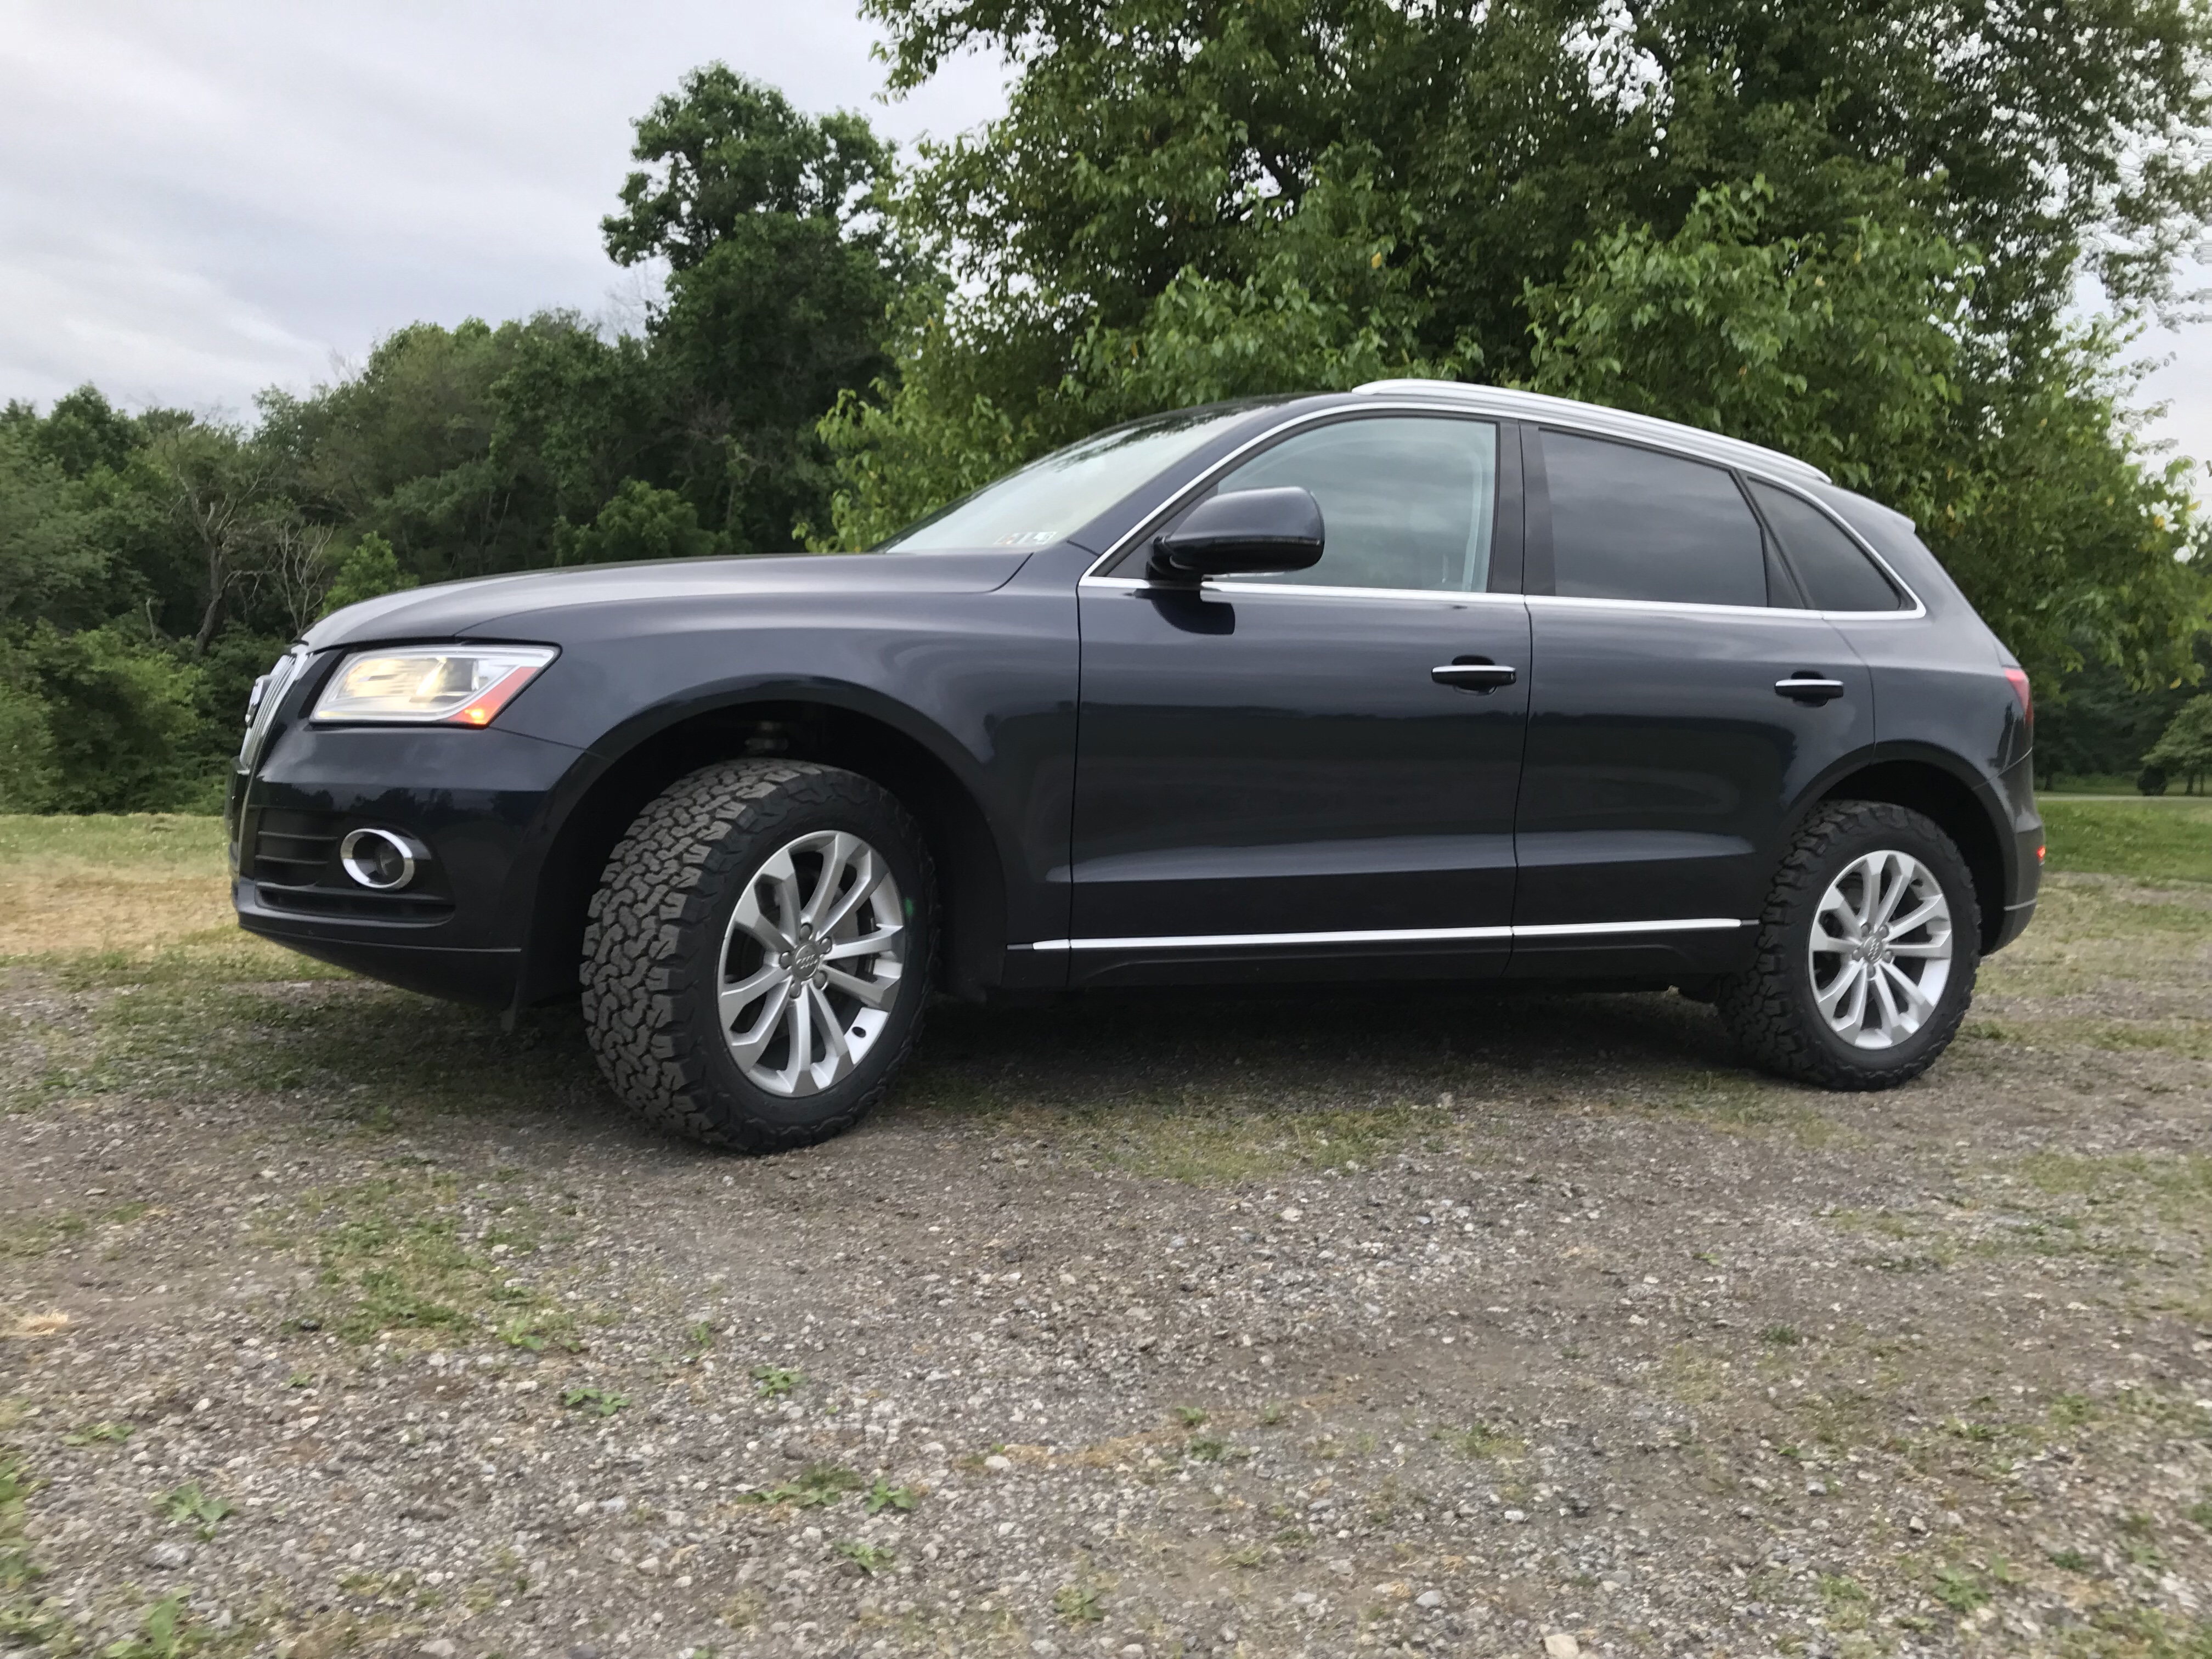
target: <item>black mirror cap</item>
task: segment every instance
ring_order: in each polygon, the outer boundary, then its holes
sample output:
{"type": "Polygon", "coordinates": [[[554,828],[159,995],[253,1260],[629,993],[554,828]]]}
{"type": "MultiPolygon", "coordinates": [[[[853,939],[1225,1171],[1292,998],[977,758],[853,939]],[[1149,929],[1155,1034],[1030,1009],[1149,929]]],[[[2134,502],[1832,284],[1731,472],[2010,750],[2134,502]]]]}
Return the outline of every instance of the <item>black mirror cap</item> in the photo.
{"type": "Polygon", "coordinates": [[[1173,531],[1155,538],[1147,574],[1156,578],[1188,580],[1211,575],[1265,574],[1309,568],[1321,560],[1325,548],[1324,524],[1319,504],[1307,489],[1291,486],[1219,494],[1199,503],[1173,531]]]}

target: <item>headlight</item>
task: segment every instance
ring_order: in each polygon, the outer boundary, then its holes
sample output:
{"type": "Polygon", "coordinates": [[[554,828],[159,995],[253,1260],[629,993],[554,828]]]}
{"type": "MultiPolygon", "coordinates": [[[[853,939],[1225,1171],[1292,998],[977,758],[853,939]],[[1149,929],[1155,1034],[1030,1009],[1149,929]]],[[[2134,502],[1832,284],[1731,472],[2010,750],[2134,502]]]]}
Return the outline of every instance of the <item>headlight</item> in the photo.
{"type": "Polygon", "coordinates": [[[310,717],[316,721],[351,721],[484,726],[558,653],[551,647],[454,646],[363,652],[349,655],[323,690],[310,717]]]}

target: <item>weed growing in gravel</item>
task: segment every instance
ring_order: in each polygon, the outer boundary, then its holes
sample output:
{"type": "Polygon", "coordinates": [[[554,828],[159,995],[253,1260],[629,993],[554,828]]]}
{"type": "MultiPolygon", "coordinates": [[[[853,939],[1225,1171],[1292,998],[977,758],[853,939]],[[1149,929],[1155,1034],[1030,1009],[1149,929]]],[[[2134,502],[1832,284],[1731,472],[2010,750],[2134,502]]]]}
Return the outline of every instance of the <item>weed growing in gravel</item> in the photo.
{"type": "Polygon", "coordinates": [[[841,1541],[835,1546],[838,1553],[858,1565],[866,1575],[872,1576],[889,1565],[896,1553],[890,1547],[855,1540],[841,1541]]]}
{"type": "Polygon", "coordinates": [[[214,1540],[222,1521],[236,1512],[234,1507],[220,1498],[206,1493],[198,1481],[182,1483],[156,1500],[155,1507],[172,1525],[191,1523],[203,1541],[214,1540]]]}
{"type": "Polygon", "coordinates": [[[632,1403],[627,1396],[592,1384],[564,1389],[560,1397],[562,1405],[568,1408],[582,1410],[602,1418],[611,1417],[632,1403]]]}
{"type": "Polygon", "coordinates": [[[83,1217],[70,1212],[53,1218],[35,1219],[0,1231],[0,1259],[34,1260],[45,1255],[60,1243],[84,1234],[89,1224],[83,1217]]]}
{"type": "Polygon", "coordinates": [[[1431,1437],[1443,1441],[1452,1449],[1468,1458],[1499,1458],[1517,1455],[1524,1448],[1522,1440],[1494,1426],[1479,1422],[1463,1429],[1437,1431],[1431,1437]]]}
{"type": "MultiPolygon", "coordinates": [[[[25,1505],[35,1486],[19,1455],[0,1451],[0,1592],[13,1599],[44,1574],[29,1553],[25,1528],[25,1505]]],[[[9,1633],[12,1627],[0,1617],[0,1634],[9,1633]]]]}
{"type": "Polygon", "coordinates": [[[804,1380],[803,1373],[797,1370],[766,1364],[753,1366],[750,1374],[757,1386],[757,1393],[764,1399],[779,1399],[789,1396],[804,1380]]]}
{"type": "Polygon", "coordinates": [[[1054,1593],[1053,1605],[1055,1614],[1069,1626],[1101,1622],[1104,1618],[1103,1592],[1100,1584],[1083,1582],[1063,1585],[1054,1593]]]}
{"type": "Polygon", "coordinates": [[[862,1477],[849,1469],[825,1463],[809,1466],[797,1479],[766,1489],[738,1494],[735,1501],[744,1504],[789,1504],[799,1508],[829,1507],[845,1494],[862,1487],[862,1477]]]}
{"type": "Polygon", "coordinates": [[[899,1512],[908,1512],[913,1510],[921,1494],[917,1489],[904,1486],[891,1486],[879,1474],[863,1499],[866,1513],[874,1516],[888,1509],[899,1512]]]}
{"type": "Polygon", "coordinates": [[[1977,1575],[1969,1568],[1960,1566],[1942,1566],[1936,1570],[1931,1583],[1931,1592],[1936,1599],[1960,1614],[1970,1613],[1987,1602],[1990,1597],[1977,1575]]]}
{"type": "Polygon", "coordinates": [[[1207,1421],[1208,1413],[1202,1409],[1192,1407],[1181,1407],[1175,1409],[1175,1414],[1183,1427],[1194,1430],[1204,1425],[1207,1421]]]}
{"type": "Polygon", "coordinates": [[[65,1445],[77,1447],[96,1443],[126,1443],[135,1432],[134,1425],[102,1420],[64,1434],[62,1440],[65,1445]]]}
{"type": "Polygon", "coordinates": [[[185,1597],[179,1593],[160,1600],[149,1607],[135,1636],[111,1644],[103,1650],[103,1659],[180,1659],[198,1650],[206,1639],[204,1632],[189,1620],[185,1597]]]}
{"type": "Polygon", "coordinates": [[[1798,1332],[1789,1325],[1778,1323],[1767,1327],[1759,1333],[1760,1340],[1767,1345],[1778,1347],[1792,1347],[1799,1345],[1803,1340],[1798,1332]]]}

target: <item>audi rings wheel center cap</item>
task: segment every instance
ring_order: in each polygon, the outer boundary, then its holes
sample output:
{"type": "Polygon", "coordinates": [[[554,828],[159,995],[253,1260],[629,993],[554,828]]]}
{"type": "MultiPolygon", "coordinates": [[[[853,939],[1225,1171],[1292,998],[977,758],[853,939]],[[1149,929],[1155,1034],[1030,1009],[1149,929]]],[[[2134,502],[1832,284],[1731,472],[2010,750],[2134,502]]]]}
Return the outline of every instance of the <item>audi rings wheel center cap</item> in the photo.
{"type": "Polygon", "coordinates": [[[799,944],[792,953],[790,965],[792,978],[803,979],[811,977],[819,970],[823,958],[823,951],[819,945],[811,942],[799,944]]]}

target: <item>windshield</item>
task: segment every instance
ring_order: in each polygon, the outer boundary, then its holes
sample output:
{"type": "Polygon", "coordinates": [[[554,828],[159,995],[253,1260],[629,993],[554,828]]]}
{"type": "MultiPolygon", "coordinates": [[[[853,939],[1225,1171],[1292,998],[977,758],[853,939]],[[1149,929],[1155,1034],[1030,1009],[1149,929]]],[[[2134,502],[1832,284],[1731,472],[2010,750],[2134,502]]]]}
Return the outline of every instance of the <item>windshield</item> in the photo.
{"type": "Polygon", "coordinates": [[[1249,406],[1184,411],[1102,433],[1042,458],[924,519],[876,550],[885,552],[1038,547],[1060,540],[1138,488],[1152,475],[1203,444],[1224,427],[1249,416],[1249,406]]]}

